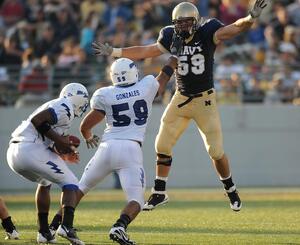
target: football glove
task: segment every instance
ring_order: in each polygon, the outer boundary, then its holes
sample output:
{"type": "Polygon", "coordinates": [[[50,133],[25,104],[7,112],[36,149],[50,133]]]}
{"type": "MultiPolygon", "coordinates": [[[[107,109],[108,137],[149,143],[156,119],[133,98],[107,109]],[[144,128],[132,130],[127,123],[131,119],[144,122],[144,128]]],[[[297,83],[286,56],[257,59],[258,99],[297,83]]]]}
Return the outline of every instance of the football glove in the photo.
{"type": "Polygon", "coordinates": [[[111,55],[113,51],[113,47],[111,46],[107,43],[104,44],[96,42],[93,42],[92,45],[93,50],[95,55],[98,56],[109,56],[111,55]]]}
{"type": "Polygon", "coordinates": [[[97,135],[92,135],[90,138],[85,140],[87,145],[88,150],[89,148],[93,148],[98,146],[98,143],[100,139],[97,135]]]}
{"type": "Polygon", "coordinates": [[[250,14],[252,18],[258,18],[261,14],[262,10],[267,6],[267,1],[269,0],[256,0],[253,7],[252,8],[249,12],[249,14],[250,14]]]}
{"type": "Polygon", "coordinates": [[[172,39],[172,44],[171,42],[170,50],[172,55],[179,56],[179,55],[181,52],[183,44],[183,39],[178,35],[174,32],[172,39]]]}

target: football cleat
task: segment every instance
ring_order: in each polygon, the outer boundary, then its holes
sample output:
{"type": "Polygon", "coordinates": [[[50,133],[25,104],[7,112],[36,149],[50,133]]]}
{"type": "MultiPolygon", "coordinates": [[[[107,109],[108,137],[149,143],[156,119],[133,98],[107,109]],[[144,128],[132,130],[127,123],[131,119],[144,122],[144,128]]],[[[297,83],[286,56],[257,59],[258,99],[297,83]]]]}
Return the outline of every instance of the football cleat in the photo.
{"type": "Polygon", "coordinates": [[[157,207],[164,204],[168,203],[169,199],[168,195],[167,195],[166,191],[157,191],[152,188],[152,193],[149,198],[147,202],[144,205],[143,209],[144,211],[148,211],[152,210],[157,207]]]}
{"type": "Polygon", "coordinates": [[[53,237],[55,237],[56,233],[56,229],[55,228],[50,226],[49,229],[50,232],[53,237]]]}
{"type": "Polygon", "coordinates": [[[55,234],[55,232],[53,235],[51,231],[47,232],[38,232],[37,237],[37,243],[40,244],[52,244],[56,243],[55,234]]]}
{"type": "Polygon", "coordinates": [[[109,235],[110,239],[117,242],[122,245],[136,245],[135,241],[130,240],[124,228],[120,226],[118,227],[112,227],[109,233],[109,235]]]}
{"type": "Polygon", "coordinates": [[[6,232],[6,235],[5,240],[18,240],[19,238],[19,234],[17,230],[15,229],[11,232],[6,232]]]}
{"type": "Polygon", "coordinates": [[[225,196],[226,195],[227,195],[230,201],[230,206],[232,210],[238,212],[236,211],[240,211],[242,207],[242,203],[239,197],[238,192],[235,185],[233,186],[228,190],[225,190],[226,192],[225,196]]]}
{"type": "Polygon", "coordinates": [[[74,228],[67,228],[66,226],[62,225],[60,225],[57,230],[56,233],[58,235],[70,241],[72,245],[85,245],[85,243],[79,239],[74,228]]]}

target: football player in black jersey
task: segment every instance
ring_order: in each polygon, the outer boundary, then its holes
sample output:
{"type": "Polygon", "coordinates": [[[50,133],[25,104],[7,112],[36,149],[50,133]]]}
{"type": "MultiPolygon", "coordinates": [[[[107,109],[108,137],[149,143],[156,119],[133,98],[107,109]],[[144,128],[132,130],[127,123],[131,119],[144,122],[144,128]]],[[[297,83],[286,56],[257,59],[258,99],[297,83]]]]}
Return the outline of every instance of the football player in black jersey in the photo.
{"type": "Polygon", "coordinates": [[[151,45],[122,48],[113,48],[109,44],[93,43],[93,47],[96,55],[110,55],[116,57],[126,57],[135,60],[158,56],[164,53],[170,53],[175,54],[178,58],[178,66],[176,70],[176,78],[177,88],[175,93],[167,107],[162,117],[159,132],[156,138],[155,146],[157,154],[155,186],[149,199],[145,205],[143,210],[151,210],[160,205],[168,202],[168,196],[166,192],[166,184],[172,161],[172,149],[176,142],[188,125],[190,120],[194,120],[205,143],[206,149],[223,184],[230,201],[230,206],[233,211],[240,211],[242,204],[232,179],[228,159],[225,154],[223,148],[223,142],[221,126],[218,109],[216,102],[216,94],[213,82],[213,71],[214,53],[217,45],[221,42],[232,38],[249,29],[260,15],[263,9],[267,4],[267,0],[256,0],[248,16],[239,19],[230,25],[224,26],[221,22],[214,18],[205,20],[201,18],[197,9],[194,5],[188,2],[182,2],[175,7],[172,13],[172,17],[173,25],[162,28],[157,42],[151,45]]]}

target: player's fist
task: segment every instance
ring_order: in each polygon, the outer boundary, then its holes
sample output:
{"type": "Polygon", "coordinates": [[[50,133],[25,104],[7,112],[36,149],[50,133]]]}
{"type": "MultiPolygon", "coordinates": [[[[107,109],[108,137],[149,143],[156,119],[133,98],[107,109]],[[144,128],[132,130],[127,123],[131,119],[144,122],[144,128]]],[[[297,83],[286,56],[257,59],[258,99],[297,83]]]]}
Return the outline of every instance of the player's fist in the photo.
{"type": "Polygon", "coordinates": [[[172,44],[171,42],[170,50],[172,55],[179,56],[181,52],[183,44],[183,39],[178,35],[174,32],[172,39],[172,44]]]}
{"type": "Polygon", "coordinates": [[[258,18],[261,14],[262,10],[267,6],[267,1],[269,0],[256,0],[253,7],[249,12],[249,14],[250,14],[252,18],[258,18]]]}
{"type": "Polygon", "coordinates": [[[111,55],[113,51],[113,47],[111,46],[107,43],[103,44],[104,43],[94,42],[93,41],[92,46],[93,50],[95,55],[98,56],[109,56],[111,55]]]}

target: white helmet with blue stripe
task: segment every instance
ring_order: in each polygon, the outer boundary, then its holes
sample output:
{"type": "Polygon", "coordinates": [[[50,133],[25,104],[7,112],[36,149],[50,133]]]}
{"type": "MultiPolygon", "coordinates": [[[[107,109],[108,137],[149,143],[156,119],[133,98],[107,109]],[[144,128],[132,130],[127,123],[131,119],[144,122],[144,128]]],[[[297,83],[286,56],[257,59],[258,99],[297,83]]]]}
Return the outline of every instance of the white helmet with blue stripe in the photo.
{"type": "Polygon", "coordinates": [[[62,97],[67,98],[70,100],[73,106],[74,110],[74,115],[77,117],[81,117],[84,113],[86,110],[88,106],[88,92],[85,86],[79,83],[68,83],[61,91],[59,97],[62,98],[62,97]]]}
{"type": "Polygon", "coordinates": [[[136,66],[133,61],[127,58],[119,58],[112,63],[110,70],[110,76],[114,86],[124,86],[136,83],[138,80],[138,70],[136,66]]]}

